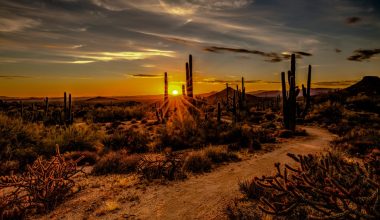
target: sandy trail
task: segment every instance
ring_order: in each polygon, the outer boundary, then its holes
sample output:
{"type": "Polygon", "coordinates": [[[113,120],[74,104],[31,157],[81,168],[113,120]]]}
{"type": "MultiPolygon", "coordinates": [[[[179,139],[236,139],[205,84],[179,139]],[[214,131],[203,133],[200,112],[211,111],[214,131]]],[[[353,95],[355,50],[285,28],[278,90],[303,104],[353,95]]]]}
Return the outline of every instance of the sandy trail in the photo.
{"type": "Polygon", "coordinates": [[[322,151],[329,145],[329,141],[333,138],[332,134],[323,129],[311,127],[304,127],[310,135],[306,137],[292,139],[285,143],[280,144],[280,148],[266,154],[240,162],[222,166],[210,173],[196,177],[193,177],[183,182],[156,189],[148,189],[140,199],[140,203],[134,213],[138,217],[144,219],[218,219],[223,218],[223,213],[226,203],[238,195],[238,182],[241,180],[270,173],[274,170],[274,163],[278,161],[282,163],[292,163],[292,160],[285,155],[289,152],[300,154],[317,153],[322,151]]]}
{"type": "Polygon", "coordinates": [[[256,155],[242,161],[221,166],[210,172],[202,175],[190,176],[187,180],[171,182],[167,185],[155,184],[147,186],[135,185],[128,180],[128,177],[121,175],[113,175],[97,177],[91,176],[85,180],[88,184],[85,190],[79,193],[76,197],[69,200],[48,215],[32,218],[51,219],[94,219],[92,218],[110,219],[225,219],[224,212],[227,203],[239,195],[238,186],[238,181],[258,176],[267,175],[273,172],[275,162],[288,163],[294,163],[291,159],[285,155],[289,152],[299,154],[319,153],[325,150],[334,136],[324,129],[312,127],[304,127],[310,136],[289,139],[282,143],[278,144],[276,149],[271,152],[260,155],[256,155]],[[119,203],[118,208],[113,211],[108,211],[104,214],[99,215],[99,209],[105,206],[109,200],[118,201],[122,198],[127,198],[133,195],[138,195],[138,201],[128,201],[124,203],[119,203]]]}

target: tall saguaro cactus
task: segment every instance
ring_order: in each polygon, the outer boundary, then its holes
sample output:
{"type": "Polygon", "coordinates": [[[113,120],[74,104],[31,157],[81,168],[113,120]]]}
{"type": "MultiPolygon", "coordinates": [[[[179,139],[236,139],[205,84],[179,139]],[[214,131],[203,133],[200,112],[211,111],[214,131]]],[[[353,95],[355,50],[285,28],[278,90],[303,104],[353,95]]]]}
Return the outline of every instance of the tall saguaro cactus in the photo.
{"type": "Polygon", "coordinates": [[[68,109],[68,118],[66,119],[69,124],[72,124],[72,99],[71,94],[69,94],[68,109]]]}
{"type": "Polygon", "coordinates": [[[302,115],[304,118],[309,110],[311,103],[310,93],[311,85],[311,72],[312,68],[310,64],[308,67],[308,76],[307,83],[307,87],[306,89],[302,83],[302,89],[305,105],[305,107],[302,115]]]}
{"type": "Polygon", "coordinates": [[[167,103],[168,99],[168,79],[167,72],[165,72],[164,77],[164,84],[165,82],[164,89],[164,103],[167,103]]]}
{"type": "Polygon", "coordinates": [[[186,89],[187,95],[189,98],[193,98],[193,67],[192,60],[192,56],[190,53],[189,58],[189,62],[186,63],[186,89]]]}
{"type": "Polygon", "coordinates": [[[65,122],[67,118],[67,95],[65,91],[64,94],[64,118],[63,116],[64,120],[63,121],[65,122]]]}
{"type": "Polygon", "coordinates": [[[193,67],[192,56],[190,53],[189,58],[189,82],[190,98],[193,98],[193,94],[194,96],[193,91],[193,67]]]}
{"type": "Polygon", "coordinates": [[[296,99],[299,92],[295,85],[295,75],[296,67],[295,54],[291,54],[291,69],[288,73],[288,77],[289,91],[286,90],[285,72],[281,73],[282,86],[283,108],[283,120],[284,126],[285,128],[290,130],[295,131],[296,125],[296,99]]]}
{"type": "Polygon", "coordinates": [[[46,97],[45,100],[45,118],[48,114],[48,110],[49,106],[48,101],[48,97],[46,97]]]}
{"type": "Polygon", "coordinates": [[[221,121],[221,106],[219,102],[218,101],[217,108],[217,122],[220,123],[221,121]]]}

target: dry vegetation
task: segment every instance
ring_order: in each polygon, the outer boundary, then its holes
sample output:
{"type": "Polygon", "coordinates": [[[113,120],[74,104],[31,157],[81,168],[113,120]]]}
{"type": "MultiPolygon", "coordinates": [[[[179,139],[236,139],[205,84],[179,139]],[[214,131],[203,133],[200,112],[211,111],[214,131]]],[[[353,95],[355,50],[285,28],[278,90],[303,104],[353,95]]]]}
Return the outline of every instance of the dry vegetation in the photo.
{"type": "MultiPolygon", "coordinates": [[[[347,155],[303,156],[289,155],[298,163],[297,167],[276,165],[277,175],[258,177],[240,183],[240,188],[245,197],[234,200],[227,208],[227,215],[233,219],[259,219],[271,214],[275,219],[288,218],[302,219],[306,218],[375,219],[379,216],[379,166],[378,153],[380,145],[378,97],[360,93],[350,96],[335,93],[320,97],[310,97],[311,66],[308,73],[308,89],[303,89],[303,100],[296,97],[300,91],[295,83],[295,57],[292,55],[292,69],[289,73],[289,89],[287,93],[284,72],[282,83],[286,98],[280,107],[280,97],[261,99],[245,94],[244,79],[240,90],[229,87],[208,99],[193,96],[191,71],[187,69],[186,95],[169,99],[167,91],[167,74],[165,74],[165,97],[163,101],[150,101],[145,103],[116,101],[97,103],[82,101],[75,102],[75,109],[69,94],[69,102],[66,106],[66,92],[63,109],[59,102],[38,101],[0,103],[0,177],[0,219],[25,218],[30,214],[43,213],[50,211],[69,196],[75,183],[72,177],[84,167],[91,166],[93,177],[112,174],[125,175],[135,174],[141,181],[153,182],[157,180],[162,182],[183,180],[190,176],[210,172],[221,165],[242,160],[245,155],[261,150],[263,144],[274,143],[290,137],[307,135],[305,130],[296,128],[296,122],[323,126],[339,136],[331,143],[334,149],[361,158],[358,164],[347,160],[347,155]],[[58,143],[61,152],[55,153],[55,147],[58,143]]],[[[108,201],[95,213],[99,216],[119,209],[118,203],[108,201]]],[[[191,57],[187,67],[192,65],[191,57]]]]}

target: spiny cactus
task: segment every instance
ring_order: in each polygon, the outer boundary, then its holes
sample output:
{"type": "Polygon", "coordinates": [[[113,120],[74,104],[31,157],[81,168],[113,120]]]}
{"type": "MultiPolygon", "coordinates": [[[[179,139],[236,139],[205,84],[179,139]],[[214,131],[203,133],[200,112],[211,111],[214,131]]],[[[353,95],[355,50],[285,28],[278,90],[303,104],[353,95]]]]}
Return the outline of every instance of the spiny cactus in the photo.
{"type": "Polygon", "coordinates": [[[217,108],[217,122],[220,123],[221,121],[221,106],[219,102],[218,101],[217,108]]]}
{"type": "Polygon", "coordinates": [[[187,96],[190,98],[194,98],[193,89],[193,69],[192,56],[190,53],[189,58],[189,62],[186,63],[186,86],[187,96]]]}
{"type": "Polygon", "coordinates": [[[46,160],[39,157],[32,165],[27,167],[27,171],[21,175],[17,176],[13,175],[0,177],[0,189],[2,193],[0,196],[0,219],[18,219],[24,217],[29,212],[36,210],[40,212],[45,212],[52,209],[67,197],[75,183],[72,177],[78,173],[83,172],[81,169],[77,169],[77,163],[84,158],[81,157],[75,161],[66,161],[59,151],[59,147],[57,146],[56,151],[56,155],[51,158],[51,160],[46,160]]]}
{"type": "Polygon", "coordinates": [[[304,118],[309,110],[311,102],[310,94],[311,84],[311,70],[312,68],[310,64],[308,67],[308,74],[307,85],[307,89],[302,83],[302,89],[305,105],[305,107],[303,111],[302,115],[304,118]]]}
{"type": "Polygon", "coordinates": [[[289,91],[286,90],[285,73],[283,72],[281,73],[282,87],[283,110],[283,118],[284,126],[285,128],[290,130],[295,131],[296,125],[296,99],[298,95],[299,91],[295,84],[295,75],[296,67],[295,54],[291,54],[291,69],[292,70],[288,71],[288,75],[289,91]]]}
{"type": "Polygon", "coordinates": [[[227,112],[229,109],[229,86],[227,82],[226,84],[226,106],[227,112]]]}
{"type": "Polygon", "coordinates": [[[49,109],[48,97],[46,97],[45,100],[45,109],[44,107],[45,111],[44,109],[45,113],[45,118],[48,114],[48,107],[49,109]]]}
{"type": "Polygon", "coordinates": [[[168,79],[167,72],[165,72],[164,75],[164,103],[167,103],[168,101],[168,79]]]}
{"type": "Polygon", "coordinates": [[[250,187],[240,188],[245,194],[258,203],[259,209],[263,212],[270,215],[307,219],[380,219],[380,191],[379,176],[375,173],[376,168],[367,163],[365,167],[357,163],[349,162],[338,156],[330,154],[317,156],[313,155],[301,156],[288,153],[288,156],[296,162],[298,166],[294,167],[286,164],[282,168],[279,162],[275,166],[277,173],[272,176],[255,177],[250,184],[250,187]]]}

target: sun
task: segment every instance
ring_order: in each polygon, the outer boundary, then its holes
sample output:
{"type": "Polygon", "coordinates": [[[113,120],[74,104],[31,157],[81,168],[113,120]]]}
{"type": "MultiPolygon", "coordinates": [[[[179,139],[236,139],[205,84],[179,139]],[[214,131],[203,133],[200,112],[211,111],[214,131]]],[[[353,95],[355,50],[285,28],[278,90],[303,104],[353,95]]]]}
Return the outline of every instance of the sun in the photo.
{"type": "Polygon", "coordinates": [[[172,93],[173,96],[177,96],[179,94],[178,91],[179,90],[173,90],[172,93]]]}

